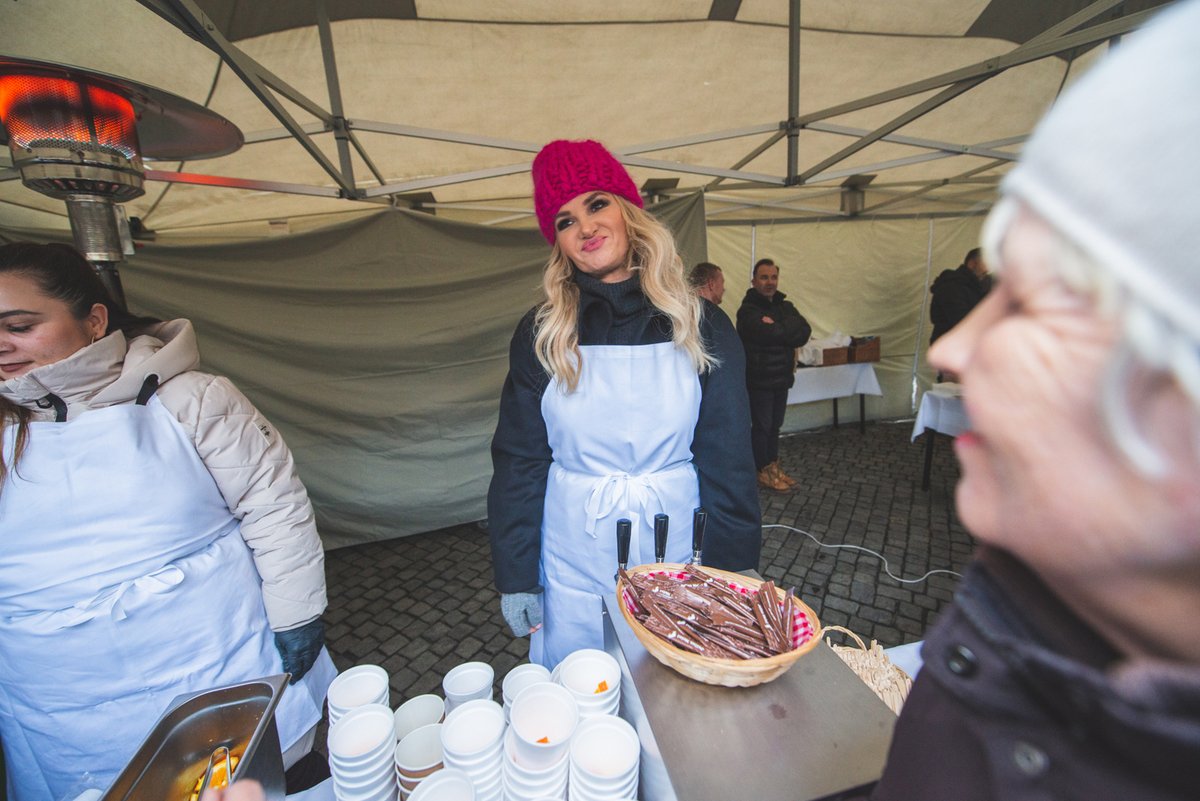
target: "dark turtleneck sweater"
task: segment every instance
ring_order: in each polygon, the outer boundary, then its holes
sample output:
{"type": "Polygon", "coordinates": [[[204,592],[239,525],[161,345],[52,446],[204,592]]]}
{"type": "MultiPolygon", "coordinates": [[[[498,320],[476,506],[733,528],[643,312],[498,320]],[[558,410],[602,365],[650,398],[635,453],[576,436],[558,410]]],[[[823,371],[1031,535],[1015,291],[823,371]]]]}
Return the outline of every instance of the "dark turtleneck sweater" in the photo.
{"type": "MultiPolygon", "coordinates": [[[[721,364],[699,377],[703,395],[691,447],[698,476],[701,503],[709,513],[704,564],[727,570],[757,569],[761,542],[761,522],[749,436],[750,427],[743,347],[730,321],[706,300],[700,330],[704,343],[721,364]]],[[[501,593],[529,591],[537,588],[542,519],[548,471],[553,460],[540,401],[551,380],[534,353],[536,306],[519,322],[510,345],[510,368],[501,397],[499,421],[492,444],[494,472],[487,503],[496,586],[501,593]]],[[[672,340],[670,319],[651,304],[642,291],[639,274],[619,283],[605,283],[575,270],[573,278],[580,291],[578,324],[580,345],[649,346],[672,340]]]]}

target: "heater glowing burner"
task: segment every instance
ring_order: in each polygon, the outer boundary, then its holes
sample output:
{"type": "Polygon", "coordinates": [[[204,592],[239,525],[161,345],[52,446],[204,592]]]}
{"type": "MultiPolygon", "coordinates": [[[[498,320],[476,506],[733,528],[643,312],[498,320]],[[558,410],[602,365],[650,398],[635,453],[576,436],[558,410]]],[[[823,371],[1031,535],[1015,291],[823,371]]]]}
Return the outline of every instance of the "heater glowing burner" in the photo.
{"type": "Polygon", "coordinates": [[[64,78],[21,74],[0,75],[0,122],[7,128],[14,166],[19,170],[26,186],[47,195],[65,200],[76,194],[100,195],[119,203],[143,195],[142,167],[134,107],[126,97],[102,87],[64,78]]]}
{"type": "Polygon", "coordinates": [[[7,143],[24,185],[38,192],[65,201],[76,246],[94,266],[117,302],[125,305],[115,264],[123,259],[121,228],[125,218],[114,205],[143,195],[143,158],[184,161],[225,155],[242,147],[242,133],[224,118],[192,102],[163,91],[120,78],[65,65],[0,57],[0,144],[7,143]]]}

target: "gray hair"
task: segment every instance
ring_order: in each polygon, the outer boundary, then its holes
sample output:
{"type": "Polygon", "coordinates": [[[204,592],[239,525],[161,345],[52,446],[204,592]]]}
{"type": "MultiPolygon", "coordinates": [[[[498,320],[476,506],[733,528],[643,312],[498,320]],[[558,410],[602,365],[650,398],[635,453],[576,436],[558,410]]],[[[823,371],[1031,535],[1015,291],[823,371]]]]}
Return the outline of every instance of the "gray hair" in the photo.
{"type": "MultiPolygon", "coordinates": [[[[1008,196],[998,202],[987,219],[982,235],[985,258],[997,275],[1002,275],[1004,267],[1000,252],[1004,240],[1019,212],[1033,214],[1046,222],[1052,237],[1054,252],[1050,260],[1062,280],[1073,290],[1092,295],[1097,313],[1116,320],[1120,330],[1120,337],[1103,380],[1099,405],[1108,433],[1119,450],[1139,471],[1148,476],[1162,476],[1168,468],[1164,455],[1148,438],[1136,419],[1135,410],[1140,399],[1138,389],[1147,373],[1158,372],[1171,378],[1189,398],[1194,411],[1200,414],[1200,344],[1189,333],[1123,282],[1119,274],[1077,245],[1050,222],[1018,199],[1008,196]]],[[[1192,446],[1200,454],[1199,436],[1192,446]]]]}

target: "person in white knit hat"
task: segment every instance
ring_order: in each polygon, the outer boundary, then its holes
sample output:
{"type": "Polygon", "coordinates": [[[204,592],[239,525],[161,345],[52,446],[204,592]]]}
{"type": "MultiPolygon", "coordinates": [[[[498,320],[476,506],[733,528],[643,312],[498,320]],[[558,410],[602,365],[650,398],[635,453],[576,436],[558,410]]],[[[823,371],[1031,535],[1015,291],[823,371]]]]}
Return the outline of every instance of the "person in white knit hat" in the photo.
{"type": "Polygon", "coordinates": [[[961,520],[982,544],[955,601],[924,642],[924,666],[898,721],[884,775],[870,796],[877,801],[960,799],[1200,799],[1200,502],[1200,53],[1200,1],[1169,9],[1066,92],[1032,135],[984,229],[985,256],[999,278],[991,295],[929,351],[933,366],[959,375],[972,430],[954,443],[962,474],[955,494],[961,520]]]}

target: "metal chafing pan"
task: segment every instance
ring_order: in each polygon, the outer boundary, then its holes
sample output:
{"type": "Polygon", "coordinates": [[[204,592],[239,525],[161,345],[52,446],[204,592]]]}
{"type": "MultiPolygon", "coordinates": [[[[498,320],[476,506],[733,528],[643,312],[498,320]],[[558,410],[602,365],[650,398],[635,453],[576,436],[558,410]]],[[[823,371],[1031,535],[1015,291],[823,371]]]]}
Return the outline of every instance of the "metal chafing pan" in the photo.
{"type": "Polygon", "coordinates": [[[282,801],[285,796],[284,774],[279,736],[274,718],[275,709],[287,685],[289,674],[280,674],[240,684],[179,696],[155,725],[132,759],[102,797],[102,801],[187,801],[198,777],[202,776],[213,750],[226,745],[240,760],[234,772],[234,779],[252,778],[262,784],[268,801],[282,801]]]}

